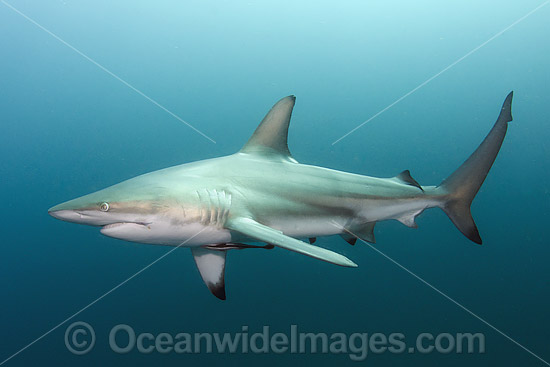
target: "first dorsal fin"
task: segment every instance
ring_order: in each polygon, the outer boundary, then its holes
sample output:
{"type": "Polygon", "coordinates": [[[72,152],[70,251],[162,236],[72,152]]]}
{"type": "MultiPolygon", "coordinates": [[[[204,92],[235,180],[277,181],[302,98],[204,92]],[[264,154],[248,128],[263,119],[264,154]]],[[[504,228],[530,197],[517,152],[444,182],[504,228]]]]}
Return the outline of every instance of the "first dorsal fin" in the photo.
{"type": "Polygon", "coordinates": [[[287,157],[291,157],[287,142],[288,130],[292,112],[295,102],[295,96],[290,95],[280,100],[271,108],[251,137],[241,150],[242,153],[269,154],[277,154],[287,157]]]}

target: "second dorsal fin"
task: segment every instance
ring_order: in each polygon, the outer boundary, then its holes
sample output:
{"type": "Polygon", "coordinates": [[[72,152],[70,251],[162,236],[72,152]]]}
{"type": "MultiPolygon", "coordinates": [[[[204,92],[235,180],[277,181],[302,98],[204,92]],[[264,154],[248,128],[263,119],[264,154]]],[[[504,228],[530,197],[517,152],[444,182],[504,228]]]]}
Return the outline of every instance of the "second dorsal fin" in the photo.
{"type": "Polygon", "coordinates": [[[417,187],[418,188],[423,191],[424,191],[420,184],[412,177],[409,170],[405,170],[398,175],[394,177],[404,183],[408,185],[417,187]]]}
{"type": "Polygon", "coordinates": [[[291,95],[279,100],[271,109],[264,118],[251,137],[240,151],[243,153],[271,155],[276,154],[287,157],[291,157],[287,142],[288,130],[292,112],[295,102],[295,97],[291,95]]]}

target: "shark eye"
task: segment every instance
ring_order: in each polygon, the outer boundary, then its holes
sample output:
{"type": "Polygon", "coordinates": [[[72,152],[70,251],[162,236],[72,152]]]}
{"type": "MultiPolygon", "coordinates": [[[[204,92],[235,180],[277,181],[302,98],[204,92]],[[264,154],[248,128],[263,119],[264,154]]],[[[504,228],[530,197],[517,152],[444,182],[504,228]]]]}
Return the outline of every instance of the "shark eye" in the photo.
{"type": "Polygon", "coordinates": [[[109,204],[106,202],[104,202],[100,204],[99,209],[104,212],[107,212],[109,209],[109,204]]]}

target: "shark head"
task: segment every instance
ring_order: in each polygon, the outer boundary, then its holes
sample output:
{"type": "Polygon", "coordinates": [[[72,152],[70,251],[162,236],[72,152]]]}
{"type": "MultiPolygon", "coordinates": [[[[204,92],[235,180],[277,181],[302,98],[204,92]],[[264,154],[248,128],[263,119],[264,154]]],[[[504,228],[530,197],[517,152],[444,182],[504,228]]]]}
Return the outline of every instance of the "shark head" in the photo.
{"type": "Polygon", "coordinates": [[[64,221],[93,226],[101,227],[101,234],[121,239],[136,241],[145,240],[153,234],[154,227],[170,221],[170,214],[177,210],[180,218],[183,209],[181,205],[166,195],[166,188],[155,184],[155,180],[145,179],[141,176],[81,197],[61,203],[49,209],[48,213],[53,217],[64,221]]]}
{"type": "Polygon", "coordinates": [[[101,233],[107,236],[133,242],[168,245],[179,245],[183,242],[192,245],[199,243],[219,243],[229,241],[228,231],[224,231],[212,221],[221,218],[230,199],[223,191],[197,192],[192,175],[187,175],[184,171],[194,168],[186,165],[181,165],[142,175],[81,197],[57,205],[47,210],[52,217],[69,222],[99,227],[101,233]],[[212,202],[225,204],[224,208],[215,208],[211,207],[212,202]]]}
{"type": "Polygon", "coordinates": [[[147,204],[142,201],[124,201],[111,198],[103,193],[104,189],[100,191],[65,202],[51,208],[47,211],[52,217],[69,222],[87,225],[105,227],[123,223],[128,223],[145,224],[149,223],[149,215],[143,214],[142,210],[147,204]]]}

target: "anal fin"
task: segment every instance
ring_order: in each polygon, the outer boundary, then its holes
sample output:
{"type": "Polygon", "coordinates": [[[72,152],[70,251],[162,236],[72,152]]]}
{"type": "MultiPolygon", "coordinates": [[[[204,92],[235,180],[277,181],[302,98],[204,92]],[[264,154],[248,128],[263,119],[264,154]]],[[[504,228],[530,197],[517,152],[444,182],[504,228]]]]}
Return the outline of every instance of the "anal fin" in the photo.
{"type": "Polygon", "coordinates": [[[397,218],[397,220],[406,226],[410,228],[418,228],[418,226],[415,220],[418,215],[422,213],[423,209],[418,211],[410,212],[411,213],[406,213],[401,216],[397,218]]]}

